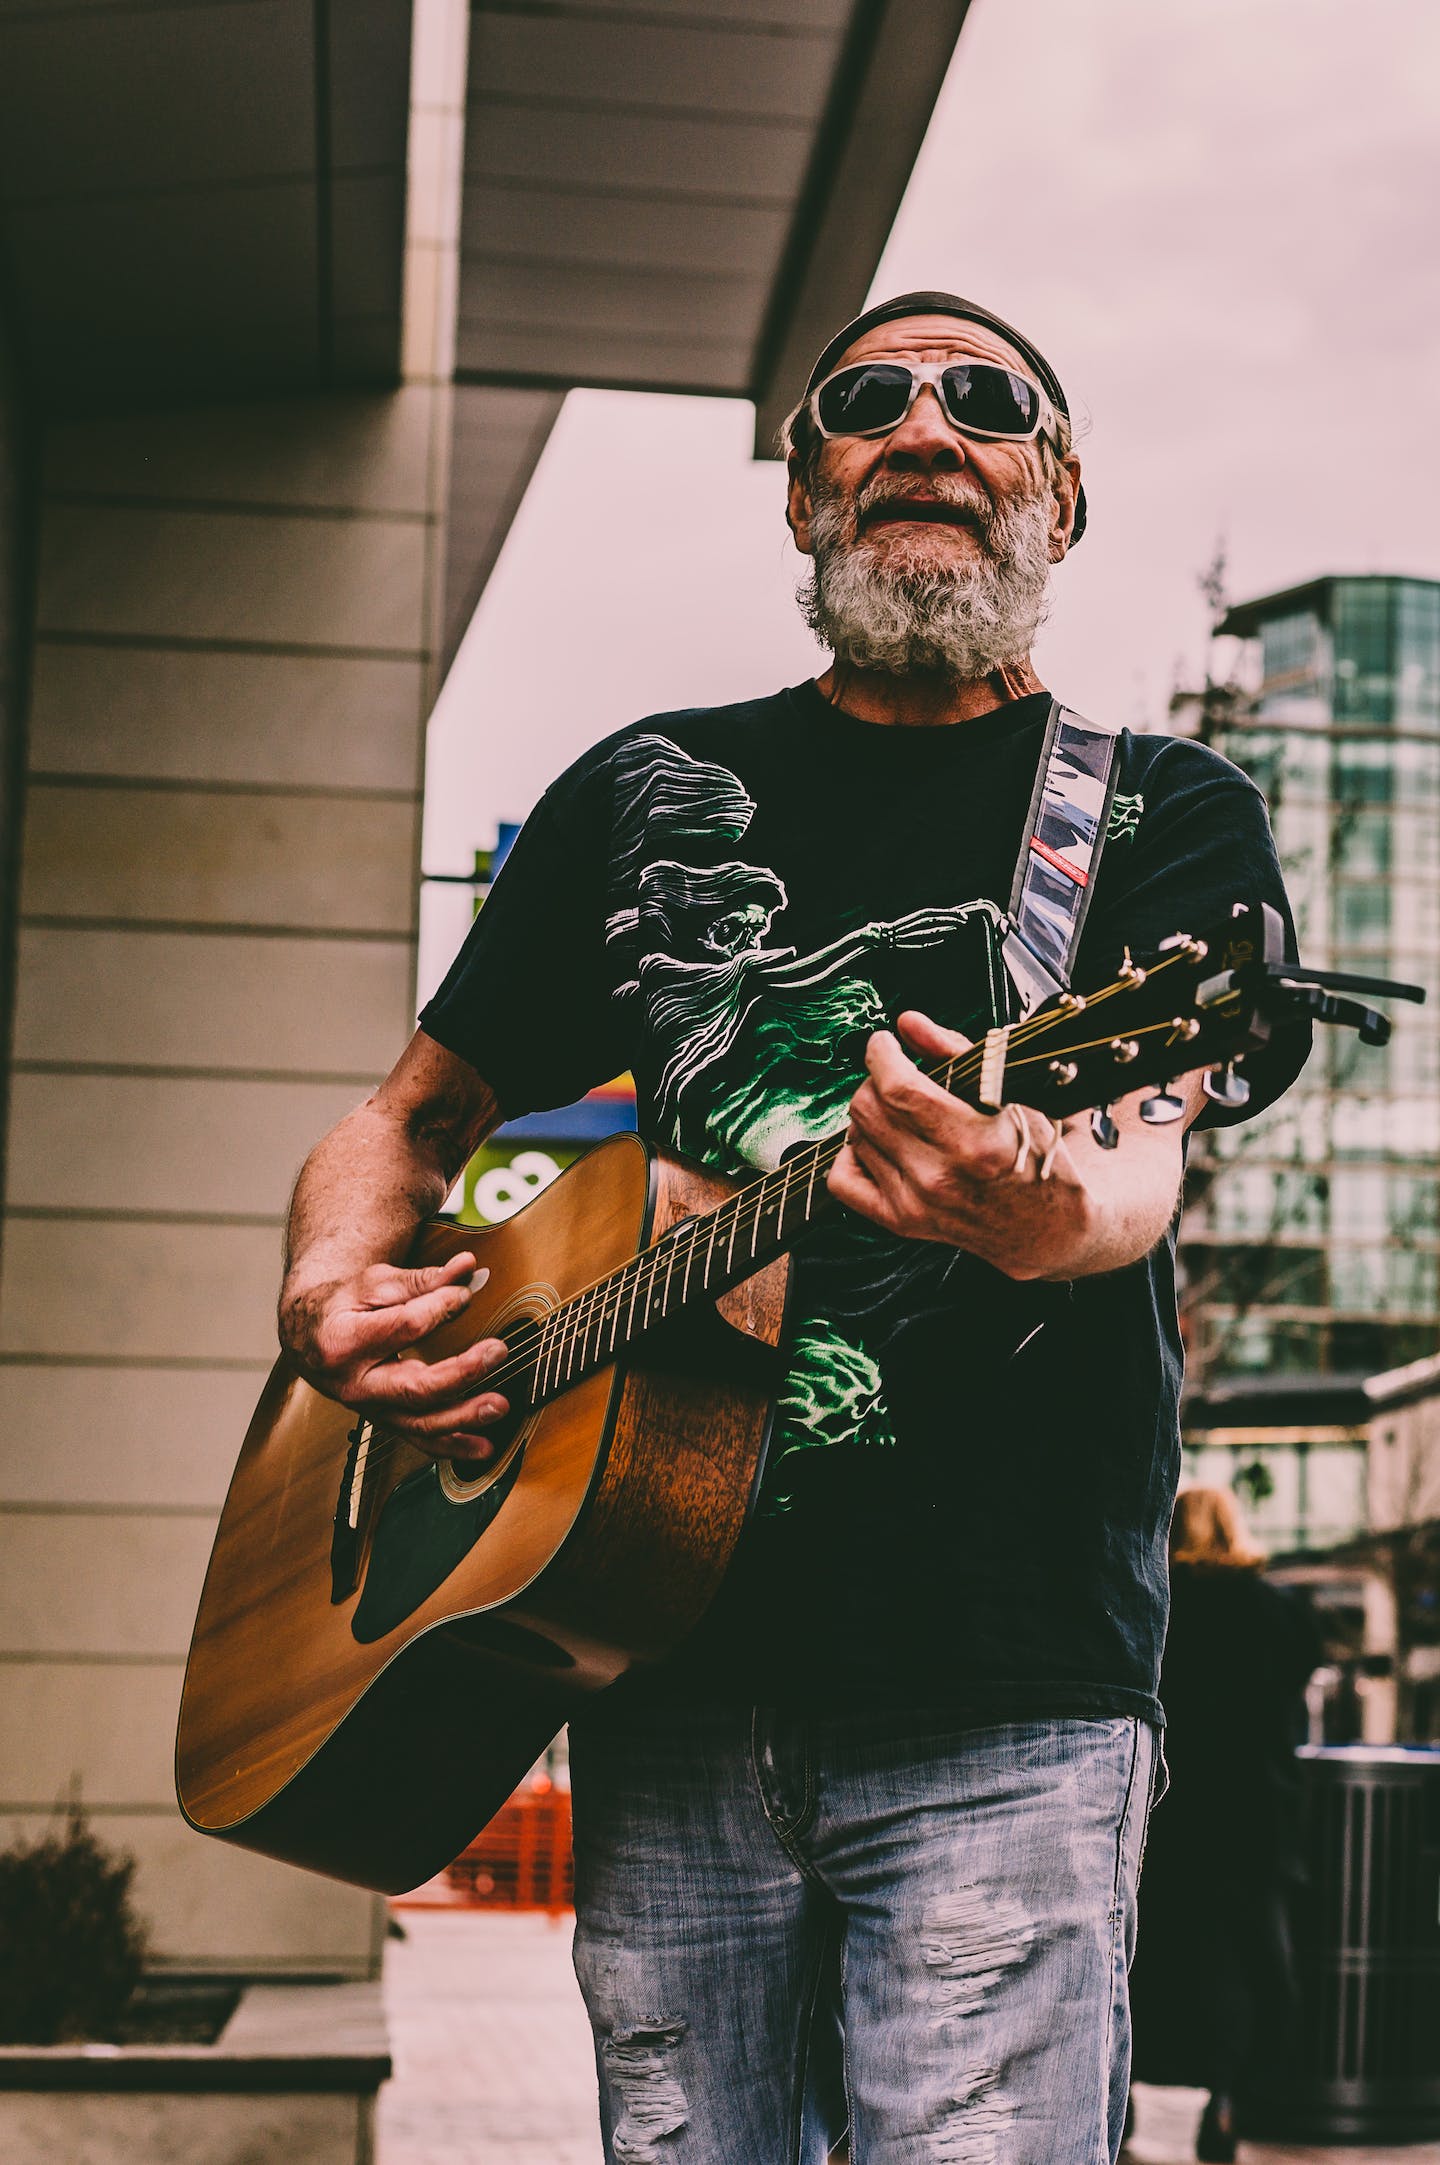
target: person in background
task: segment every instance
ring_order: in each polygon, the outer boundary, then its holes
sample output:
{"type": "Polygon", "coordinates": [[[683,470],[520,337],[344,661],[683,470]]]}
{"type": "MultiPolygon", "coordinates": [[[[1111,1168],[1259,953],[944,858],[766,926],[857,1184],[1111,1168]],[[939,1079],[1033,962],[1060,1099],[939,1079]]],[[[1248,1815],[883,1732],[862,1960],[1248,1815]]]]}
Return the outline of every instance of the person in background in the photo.
{"type": "Polygon", "coordinates": [[[1171,1789],[1151,1828],[1139,1903],[1138,1950],[1132,1981],[1135,2079],[1201,2085],[1210,2093],[1196,2141],[1199,2160],[1224,2161],[1236,2157],[1235,2098],[1260,2044],[1278,2050],[1293,2022],[1296,1995],[1286,1893],[1300,1871],[1295,1747],[1304,1740],[1304,1686],[1321,1653],[1307,1607],[1260,1575],[1265,1555],[1251,1540],[1235,1496],[1227,1489],[1191,1487],[1178,1495],[1170,1536],[1172,1607],[1161,1682],[1171,1789]]]}

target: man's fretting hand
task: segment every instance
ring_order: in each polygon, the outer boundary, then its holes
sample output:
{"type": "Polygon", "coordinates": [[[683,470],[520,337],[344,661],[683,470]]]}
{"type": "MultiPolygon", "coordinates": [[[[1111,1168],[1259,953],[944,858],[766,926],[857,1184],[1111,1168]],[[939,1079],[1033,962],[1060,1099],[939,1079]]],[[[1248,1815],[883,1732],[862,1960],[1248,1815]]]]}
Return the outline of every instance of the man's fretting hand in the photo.
{"type": "MultiPolygon", "coordinates": [[[[972,1050],[971,1041],[914,1011],[899,1017],[900,1039],[886,1031],[870,1038],[866,1078],[851,1101],[848,1137],[828,1180],[836,1199],[897,1235],[960,1247],[1015,1279],[1065,1279],[1120,1267],[1143,1256],[1163,1233],[1174,1211],[1182,1169],[1180,1141],[1186,1122],[1151,1128],[1138,1117],[1138,1099],[1123,1100],[1113,1109],[1123,1140],[1115,1153],[1101,1152],[1083,1127],[1059,1138],[1047,1181],[1038,1179],[1038,1160],[1054,1139],[1053,1124],[1040,1112],[1028,1115],[1035,1146],[1024,1168],[1017,1168],[1019,1133],[1011,1118],[979,1112],[931,1081],[918,1067],[972,1050]]],[[[1197,1077],[1184,1093],[1191,1118],[1202,1104],[1197,1077]]]]}
{"type": "Polygon", "coordinates": [[[509,1402],[499,1393],[479,1387],[507,1354],[503,1342],[490,1337],[435,1363],[399,1358],[435,1329],[461,1314],[488,1273],[477,1273],[475,1254],[462,1251],[440,1266],[409,1270],[385,1263],[365,1268],[349,1278],[286,1293],[280,1316],[281,1339],[313,1387],[437,1458],[483,1461],[494,1453],[486,1430],[509,1414],[509,1402]]]}

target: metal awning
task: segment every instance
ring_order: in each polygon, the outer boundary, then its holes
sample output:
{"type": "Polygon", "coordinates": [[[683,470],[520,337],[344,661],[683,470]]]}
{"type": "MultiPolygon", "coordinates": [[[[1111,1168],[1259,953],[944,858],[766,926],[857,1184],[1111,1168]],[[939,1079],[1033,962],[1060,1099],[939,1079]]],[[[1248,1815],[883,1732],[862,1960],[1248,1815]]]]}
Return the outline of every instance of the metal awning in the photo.
{"type": "MultiPolygon", "coordinates": [[[[576,385],[742,397],[756,402],[756,455],[766,456],[815,356],[838,325],[863,304],[967,12],[969,0],[646,0],[620,9],[603,0],[479,0],[472,13],[464,172],[452,518],[474,530],[478,506],[517,500],[543,440],[545,395],[552,419],[565,388],[576,385]],[[509,439],[521,459],[507,487],[496,483],[496,439],[509,439]]],[[[491,525],[480,548],[452,533],[445,610],[448,652],[457,644],[504,533],[491,525]]]]}

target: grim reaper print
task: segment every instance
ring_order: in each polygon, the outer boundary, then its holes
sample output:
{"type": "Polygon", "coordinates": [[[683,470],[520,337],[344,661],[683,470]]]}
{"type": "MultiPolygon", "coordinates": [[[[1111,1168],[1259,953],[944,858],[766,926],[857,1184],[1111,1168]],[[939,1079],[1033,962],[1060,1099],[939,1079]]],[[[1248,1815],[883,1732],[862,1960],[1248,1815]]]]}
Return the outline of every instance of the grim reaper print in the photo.
{"type": "MultiPolygon", "coordinates": [[[[866,1040],[894,1014],[880,988],[889,964],[964,937],[982,939],[992,995],[981,1027],[1003,1018],[998,910],[984,899],[855,925],[808,954],[783,942],[788,891],[775,871],[737,854],[756,808],[737,776],[721,764],[692,757],[663,735],[646,733],[623,742],[610,760],[614,795],[608,940],[624,954],[616,997],[639,1004],[634,1037],[647,1047],[656,1136],[668,1145],[731,1174],[775,1168],[793,1148],[837,1134],[863,1071],[866,1040]]],[[[898,1239],[849,1216],[824,1226],[804,1245],[788,1376],[778,1407],[765,1502],[771,1512],[789,1507],[795,1454],[821,1445],[880,1448],[894,1443],[881,1373],[886,1348],[904,1328],[948,1305],[945,1283],[962,1259],[949,1249],[898,1239]]]]}

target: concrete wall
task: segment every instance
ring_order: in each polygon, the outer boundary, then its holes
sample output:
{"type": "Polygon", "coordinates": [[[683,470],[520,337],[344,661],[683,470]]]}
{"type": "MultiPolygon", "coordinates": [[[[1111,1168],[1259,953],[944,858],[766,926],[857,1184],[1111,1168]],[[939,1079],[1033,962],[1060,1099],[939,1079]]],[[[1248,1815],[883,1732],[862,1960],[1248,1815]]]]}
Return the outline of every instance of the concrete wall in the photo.
{"type": "Polygon", "coordinates": [[[57,426],[45,449],[0,1322],[0,1817],[29,1826],[78,1780],[102,1831],[139,1857],[138,1892],[162,1959],[187,1966],[365,1974],[378,1962],[378,1909],[369,1897],[223,1849],[186,1831],[172,1804],[170,1748],[183,1660],[217,1510],[250,1408],[273,1354],[281,1214],[304,1151],[386,1068],[410,1030],[422,739],[438,582],[435,476],[444,471],[444,389],[420,382],[387,396],[322,398],[57,426]]]}

